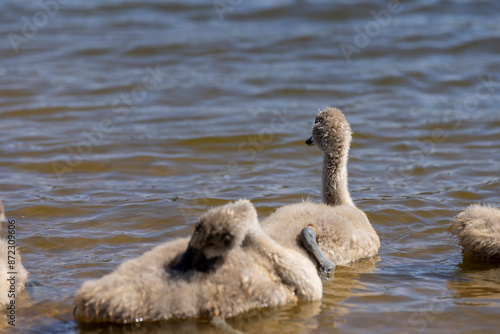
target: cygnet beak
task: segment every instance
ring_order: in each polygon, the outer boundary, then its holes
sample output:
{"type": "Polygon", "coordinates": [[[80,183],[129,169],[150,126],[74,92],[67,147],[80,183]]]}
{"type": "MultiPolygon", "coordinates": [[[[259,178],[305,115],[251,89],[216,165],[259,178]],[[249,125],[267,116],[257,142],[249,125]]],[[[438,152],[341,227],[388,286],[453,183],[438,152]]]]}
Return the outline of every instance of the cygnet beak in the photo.
{"type": "Polygon", "coordinates": [[[306,144],[310,146],[314,146],[313,136],[312,138],[312,136],[308,138],[305,142],[306,144]]]}

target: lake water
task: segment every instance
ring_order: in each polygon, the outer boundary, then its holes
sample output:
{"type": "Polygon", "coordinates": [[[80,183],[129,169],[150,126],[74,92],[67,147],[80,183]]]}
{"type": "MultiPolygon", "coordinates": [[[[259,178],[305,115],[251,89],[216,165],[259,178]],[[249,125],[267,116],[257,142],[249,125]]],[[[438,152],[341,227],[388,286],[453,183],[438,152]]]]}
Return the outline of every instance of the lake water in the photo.
{"type": "MultiPolygon", "coordinates": [[[[18,244],[30,276],[26,291],[17,299],[16,328],[21,333],[215,333],[219,331],[203,321],[183,321],[125,327],[110,326],[78,327],[72,316],[75,293],[85,280],[104,276],[125,260],[138,256],[155,245],[190,234],[197,216],[209,207],[240,198],[250,198],[263,218],[280,206],[310,197],[320,202],[321,152],[305,145],[318,110],[333,105],[343,110],[354,132],[349,164],[350,189],[355,203],[367,213],[381,239],[380,257],[336,268],[334,278],[325,282],[322,302],[272,309],[259,310],[227,320],[233,327],[247,333],[489,333],[499,330],[500,267],[463,261],[460,249],[447,230],[451,219],[468,205],[479,201],[500,206],[500,39],[499,2],[495,1],[280,1],[218,0],[214,1],[46,0],[42,2],[5,0],[0,5],[0,193],[10,219],[16,219],[18,244]]],[[[0,328],[11,330],[3,320],[0,328]]]]}

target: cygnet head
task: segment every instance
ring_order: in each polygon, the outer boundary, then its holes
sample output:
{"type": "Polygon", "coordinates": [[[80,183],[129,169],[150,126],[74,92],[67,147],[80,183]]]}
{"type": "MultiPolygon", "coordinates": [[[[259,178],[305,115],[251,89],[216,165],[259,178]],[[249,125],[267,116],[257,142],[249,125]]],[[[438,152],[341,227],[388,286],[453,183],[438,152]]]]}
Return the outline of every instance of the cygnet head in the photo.
{"type": "Polygon", "coordinates": [[[6,222],[7,220],[4,212],[4,208],[1,198],[0,200],[0,223],[2,222],[6,222]]]}
{"type": "Polygon", "coordinates": [[[210,210],[205,213],[199,218],[189,244],[188,248],[183,254],[177,263],[173,268],[181,271],[196,270],[205,272],[210,270],[215,264],[220,263],[228,252],[242,243],[248,230],[254,225],[258,225],[257,214],[253,205],[247,200],[239,200],[210,210]]]}
{"type": "Polygon", "coordinates": [[[340,110],[336,108],[327,108],[317,114],[312,135],[305,143],[311,146],[314,145],[321,149],[325,153],[334,153],[339,150],[343,151],[349,148],[352,136],[351,127],[340,110]]]}
{"type": "Polygon", "coordinates": [[[200,250],[208,258],[216,256],[221,256],[234,247],[242,243],[246,233],[251,224],[255,222],[257,218],[255,209],[251,203],[247,200],[239,200],[239,201],[225,205],[221,207],[212,209],[201,216],[196,226],[189,245],[200,250]]]}

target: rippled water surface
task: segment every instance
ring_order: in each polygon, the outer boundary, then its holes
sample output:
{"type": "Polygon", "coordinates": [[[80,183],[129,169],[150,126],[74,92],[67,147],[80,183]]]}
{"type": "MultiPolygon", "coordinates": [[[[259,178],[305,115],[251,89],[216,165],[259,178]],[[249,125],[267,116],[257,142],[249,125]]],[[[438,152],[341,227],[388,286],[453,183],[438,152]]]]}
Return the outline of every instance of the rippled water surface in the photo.
{"type": "MultiPolygon", "coordinates": [[[[320,201],[321,152],[304,145],[319,107],[336,106],[343,110],[354,132],[349,164],[350,188],[355,203],[367,213],[381,239],[380,257],[337,268],[333,279],[324,282],[324,299],[317,303],[254,311],[228,320],[232,327],[248,333],[493,333],[499,328],[500,267],[463,261],[459,248],[447,230],[451,219],[469,204],[479,202],[500,205],[500,38],[499,3],[495,1],[417,1],[397,3],[384,1],[213,1],[45,0],[45,11],[38,2],[6,0],[0,4],[0,192],[9,218],[17,220],[17,242],[30,275],[27,290],[17,299],[16,329],[24,333],[189,333],[213,333],[219,331],[205,322],[185,321],[123,327],[110,326],[78,327],[71,316],[76,289],[86,280],[111,272],[118,264],[172,238],[190,235],[197,216],[207,208],[240,198],[250,198],[263,218],[280,206],[310,197],[320,201]]],[[[12,330],[1,320],[0,328],[12,330]]]]}

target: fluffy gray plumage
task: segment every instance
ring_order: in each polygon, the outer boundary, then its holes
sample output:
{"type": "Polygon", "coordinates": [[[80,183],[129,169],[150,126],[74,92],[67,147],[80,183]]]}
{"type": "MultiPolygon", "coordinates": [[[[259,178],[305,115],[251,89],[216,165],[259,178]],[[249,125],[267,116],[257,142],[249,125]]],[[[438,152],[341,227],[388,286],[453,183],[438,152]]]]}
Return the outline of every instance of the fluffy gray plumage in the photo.
{"type": "Polygon", "coordinates": [[[319,204],[308,201],[282,207],[262,222],[263,228],[274,240],[286,247],[293,248],[310,256],[301,244],[300,237],[301,230],[309,225],[316,233],[319,247],[334,264],[339,265],[376,255],[380,246],[379,238],[364,212],[357,208],[352,201],[348,188],[347,175],[347,163],[352,134],[351,127],[340,110],[335,108],[328,108],[318,113],[314,126],[312,138],[314,143],[323,153],[323,178],[322,182],[323,196],[323,203],[319,204]]]}
{"type": "Polygon", "coordinates": [[[470,206],[465,210],[455,217],[450,227],[450,232],[458,237],[459,244],[463,249],[464,255],[471,258],[487,261],[500,262],[500,210],[494,207],[475,204],[470,206]]]}
{"type": "Polygon", "coordinates": [[[84,282],[77,296],[74,314],[77,320],[83,322],[132,322],[144,320],[161,320],[198,317],[205,318],[230,317],[252,309],[320,299],[322,295],[322,284],[312,263],[299,253],[283,248],[266,235],[260,227],[255,209],[248,200],[240,200],[211,210],[200,217],[191,238],[180,239],[160,245],[141,256],[121,264],[114,272],[100,279],[84,282]]]}

